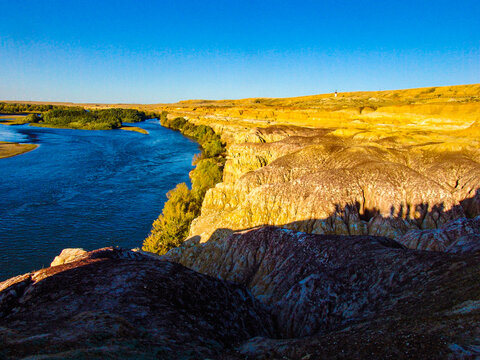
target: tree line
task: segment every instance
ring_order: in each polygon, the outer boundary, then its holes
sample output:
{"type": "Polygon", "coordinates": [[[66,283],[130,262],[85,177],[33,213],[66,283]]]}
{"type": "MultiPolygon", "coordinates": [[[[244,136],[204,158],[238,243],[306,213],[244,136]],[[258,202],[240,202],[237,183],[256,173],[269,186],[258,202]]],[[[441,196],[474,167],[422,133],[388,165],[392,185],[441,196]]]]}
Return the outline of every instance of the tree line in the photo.
{"type": "Polygon", "coordinates": [[[66,127],[79,129],[100,130],[104,130],[120,128],[123,122],[139,122],[145,120],[147,117],[144,112],[131,109],[114,109],[94,110],[90,111],[82,109],[58,109],[50,110],[43,114],[42,119],[43,124],[61,127],[66,127]]]}
{"type": "Polygon", "coordinates": [[[0,103],[0,113],[16,114],[21,113],[38,112],[42,113],[54,109],[66,109],[72,107],[64,106],[60,106],[40,104],[33,104],[11,103],[0,103]]]}
{"type": "Polygon", "coordinates": [[[167,193],[167,200],[161,214],[154,222],[150,234],[144,241],[142,250],[162,255],[172,248],[180,246],[187,237],[191,222],[200,215],[201,206],[207,190],[213,187],[222,180],[225,157],[225,145],[211,127],[203,125],[196,125],[181,117],[168,120],[166,111],[161,113],[160,120],[163,126],[176,130],[187,136],[196,140],[202,146],[202,153],[194,158],[195,169],[190,174],[192,186],[190,190],[185,183],[179,184],[172,190],[167,193]]]}
{"type": "Polygon", "coordinates": [[[146,114],[145,112],[132,109],[124,109],[116,108],[96,110],[87,110],[81,107],[58,106],[52,105],[28,104],[0,103],[0,113],[20,113],[31,112],[24,119],[23,123],[37,123],[44,126],[63,127],[78,129],[99,130],[104,130],[120,128],[123,122],[134,123],[157,117],[155,113],[146,114]]]}

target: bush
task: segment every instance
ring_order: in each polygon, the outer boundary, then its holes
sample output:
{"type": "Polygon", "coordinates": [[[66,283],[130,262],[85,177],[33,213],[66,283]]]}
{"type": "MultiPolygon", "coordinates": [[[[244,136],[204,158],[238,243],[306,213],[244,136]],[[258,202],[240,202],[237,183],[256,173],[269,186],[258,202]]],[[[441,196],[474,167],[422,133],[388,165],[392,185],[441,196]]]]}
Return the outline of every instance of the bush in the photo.
{"type": "Polygon", "coordinates": [[[175,189],[170,191],[167,195],[168,201],[166,202],[161,215],[155,220],[150,234],[145,240],[143,244],[143,250],[159,254],[165,254],[168,250],[181,244],[188,234],[190,222],[197,216],[198,216],[201,204],[198,203],[198,199],[194,196],[185,183],[180,183],[175,189]]]}
{"type": "Polygon", "coordinates": [[[211,140],[213,141],[209,141],[202,146],[204,150],[205,154],[205,157],[210,158],[215,157],[223,153],[224,152],[224,148],[219,140],[211,140]]]}
{"type": "Polygon", "coordinates": [[[36,123],[40,121],[42,119],[36,114],[30,114],[26,116],[25,121],[27,123],[36,123]]]}
{"type": "Polygon", "coordinates": [[[196,167],[191,174],[192,187],[192,191],[195,197],[199,199],[200,203],[203,202],[203,199],[207,190],[213,187],[218,183],[222,181],[222,177],[223,173],[222,164],[218,162],[218,160],[210,158],[211,159],[204,159],[199,161],[196,167]]]}
{"type": "Polygon", "coordinates": [[[49,125],[81,129],[96,130],[101,130],[116,129],[121,127],[123,122],[138,122],[146,119],[145,113],[132,109],[110,109],[87,111],[82,108],[70,108],[68,109],[53,109],[46,112],[43,117],[44,123],[49,125]]]}
{"type": "Polygon", "coordinates": [[[194,218],[200,215],[201,206],[206,192],[222,180],[224,161],[223,155],[225,148],[217,134],[209,126],[191,124],[181,117],[168,120],[166,112],[162,112],[160,116],[161,125],[180,131],[185,135],[195,139],[203,146],[203,155],[194,157],[194,163],[196,167],[190,174],[192,185],[192,191],[183,182],[167,194],[168,200],[165,205],[162,213],[154,223],[150,234],[143,243],[143,250],[160,254],[164,254],[172,248],[181,245],[188,235],[190,225],[194,218]]]}
{"type": "Polygon", "coordinates": [[[177,117],[173,119],[168,119],[165,111],[163,111],[160,116],[160,120],[162,125],[168,128],[179,131],[184,135],[194,139],[203,147],[203,158],[209,158],[218,156],[225,152],[225,147],[221,140],[220,136],[215,133],[211,127],[203,125],[197,125],[190,123],[183,117],[177,117]]]}

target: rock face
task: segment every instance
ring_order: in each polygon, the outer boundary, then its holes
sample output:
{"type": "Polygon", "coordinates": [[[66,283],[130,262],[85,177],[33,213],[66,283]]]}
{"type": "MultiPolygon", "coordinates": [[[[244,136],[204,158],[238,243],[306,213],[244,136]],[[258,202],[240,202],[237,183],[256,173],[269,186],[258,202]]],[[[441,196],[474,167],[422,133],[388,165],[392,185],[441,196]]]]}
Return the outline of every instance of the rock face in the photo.
{"type": "Polygon", "coordinates": [[[466,354],[480,355],[480,287],[478,283],[480,251],[456,254],[410,250],[385,237],[317,235],[301,233],[273,227],[264,227],[233,234],[227,238],[169,252],[166,256],[199,272],[244,285],[250,289],[257,299],[269,306],[275,318],[279,336],[291,340],[279,340],[260,338],[251,339],[240,347],[243,354],[258,358],[316,359],[321,358],[423,358],[434,359],[451,357],[456,358],[466,354]]]}
{"type": "Polygon", "coordinates": [[[197,273],[177,264],[158,260],[130,251],[107,248],[88,253],[79,260],[10,279],[0,284],[0,358],[22,358],[30,356],[37,358],[137,358],[168,359],[175,358],[194,359],[216,356],[226,351],[234,354],[233,345],[257,335],[271,336],[273,332],[270,316],[258,302],[243,287],[222,281],[197,273]]]}
{"type": "Polygon", "coordinates": [[[194,221],[190,230],[190,237],[199,236],[202,241],[208,241],[216,229],[226,229],[225,234],[258,226],[275,225],[316,234],[375,235],[398,239],[411,230],[437,229],[449,221],[462,217],[472,217],[480,215],[480,150],[475,146],[451,144],[425,136],[423,140],[416,139],[410,143],[404,138],[393,136],[389,138],[380,132],[335,130],[329,129],[302,129],[275,127],[269,130],[257,129],[259,139],[286,137],[270,143],[250,143],[234,144],[229,147],[223,182],[207,192],[202,207],[201,216],[194,221]]]}
{"type": "Polygon", "coordinates": [[[65,248],[67,249],[63,249],[60,255],[56,256],[50,266],[55,266],[60,265],[74,261],[79,258],[83,256],[86,256],[87,253],[88,252],[80,248],[65,248]]]}
{"type": "Polygon", "coordinates": [[[126,250],[107,248],[89,252],[71,262],[13,278],[0,284],[0,358],[49,358],[240,359],[400,358],[472,358],[480,356],[480,288],[477,281],[480,268],[480,252],[475,245],[456,253],[411,250],[388,238],[367,236],[314,235],[270,226],[236,233],[227,238],[178,249],[161,258],[126,250]],[[182,263],[193,269],[189,269],[171,260],[182,263]]]}
{"type": "Polygon", "coordinates": [[[414,249],[453,252],[471,252],[480,249],[480,215],[473,219],[461,218],[449,222],[444,226],[438,229],[428,230],[411,230],[397,241],[408,247],[414,249]]]}

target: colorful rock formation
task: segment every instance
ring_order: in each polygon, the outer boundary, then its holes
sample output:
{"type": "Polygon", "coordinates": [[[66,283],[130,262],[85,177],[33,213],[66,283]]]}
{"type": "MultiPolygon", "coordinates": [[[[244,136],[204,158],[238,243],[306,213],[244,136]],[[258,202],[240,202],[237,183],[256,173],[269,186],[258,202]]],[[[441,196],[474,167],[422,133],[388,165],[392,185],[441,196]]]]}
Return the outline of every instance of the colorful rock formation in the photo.
{"type": "Polygon", "coordinates": [[[228,350],[234,353],[233,346],[256,335],[271,336],[273,329],[269,314],[243,287],[222,281],[191,271],[180,265],[155,259],[132,251],[107,248],[90,252],[78,260],[14,278],[0,284],[0,358],[24,358],[30,356],[38,358],[119,358],[165,359],[180,358],[189,359],[208,358],[228,350]]]}

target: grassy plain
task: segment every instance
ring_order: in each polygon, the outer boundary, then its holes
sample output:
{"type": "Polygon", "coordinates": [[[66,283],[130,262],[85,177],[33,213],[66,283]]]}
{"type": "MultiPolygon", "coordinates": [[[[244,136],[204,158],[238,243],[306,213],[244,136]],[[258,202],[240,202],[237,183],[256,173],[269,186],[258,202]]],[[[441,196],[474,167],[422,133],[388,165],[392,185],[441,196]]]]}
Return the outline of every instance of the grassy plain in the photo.
{"type": "Polygon", "coordinates": [[[288,98],[256,98],[237,100],[222,100],[218,101],[196,100],[182,101],[176,104],[152,105],[148,107],[157,110],[165,110],[175,116],[184,116],[200,123],[214,123],[219,127],[236,126],[239,130],[276,125],[292,125],[319,128],[337,128],[337,135],[361,138],[396,137],[408,142],[411,138],[444,136],[446,135],[474,139],[479,137],[480,115],[480,84],[454,86],[385,91],[338,93],[337,97],[333,94],[328,94],[288,98]]]}

